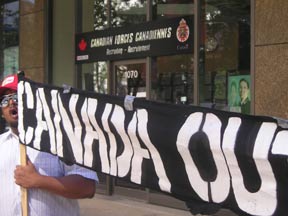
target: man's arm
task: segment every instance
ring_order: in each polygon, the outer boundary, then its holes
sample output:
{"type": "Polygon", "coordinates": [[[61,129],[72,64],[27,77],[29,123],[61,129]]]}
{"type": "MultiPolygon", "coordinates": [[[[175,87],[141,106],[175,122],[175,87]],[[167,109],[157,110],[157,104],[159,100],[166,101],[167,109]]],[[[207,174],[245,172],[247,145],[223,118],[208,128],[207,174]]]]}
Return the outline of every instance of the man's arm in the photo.
{"type": "Polygon", "coordinates": [[[14,172],[15,183],[25,188],[36,188],[46,190],[55,194],[60,195],[64,197],[73,199],[88,198],[93,198],[95,191],[95,180],[89,179],[77,174],[60,177],[45,176],[38,173],[33,164],[28,160],[27,166],[22,166],[18,165],[14,172]]]}

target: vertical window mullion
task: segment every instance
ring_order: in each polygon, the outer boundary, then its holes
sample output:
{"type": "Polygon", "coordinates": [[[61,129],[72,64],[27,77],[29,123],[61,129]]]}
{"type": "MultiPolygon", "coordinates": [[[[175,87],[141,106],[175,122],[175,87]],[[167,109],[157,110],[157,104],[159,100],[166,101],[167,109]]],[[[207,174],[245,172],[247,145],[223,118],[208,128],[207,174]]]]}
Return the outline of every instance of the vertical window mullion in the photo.
{"type": "Polygon", "coordinates": [[[194,52],[194,80],[193,84],[194,88],[194,105],[199,105],[199,62],[200,54],[199,56],[200,48],[200,38],[200,21],[201,23],[200,16],[200,1],[198,0],[194,0],[194,52]]]}

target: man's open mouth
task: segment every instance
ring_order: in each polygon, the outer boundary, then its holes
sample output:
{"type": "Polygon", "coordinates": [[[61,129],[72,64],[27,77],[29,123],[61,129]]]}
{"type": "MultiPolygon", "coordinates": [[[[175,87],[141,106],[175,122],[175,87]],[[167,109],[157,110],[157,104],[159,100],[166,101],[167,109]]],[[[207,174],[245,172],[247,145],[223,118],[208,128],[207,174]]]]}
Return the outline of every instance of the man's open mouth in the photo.
{"type": "Polygon", "coordinates": [[[18,118],[18,112],[17,108],[11,108],[10,111],[10,115],[14,118],[18,118]]]}

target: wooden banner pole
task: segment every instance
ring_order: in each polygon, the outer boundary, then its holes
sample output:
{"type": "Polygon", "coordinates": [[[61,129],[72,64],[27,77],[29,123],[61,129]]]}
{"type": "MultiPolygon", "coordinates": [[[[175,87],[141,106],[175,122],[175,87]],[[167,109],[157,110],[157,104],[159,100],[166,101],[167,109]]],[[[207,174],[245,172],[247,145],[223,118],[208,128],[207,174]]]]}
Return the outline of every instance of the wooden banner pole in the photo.
{"type": "MultiPolygon", "coordinates": [[[[28,216],[28,193],[26,188],[21,187],[21,204],[22,212],[22,216],[28,216]]],[[[20,161],[21,165],[25,165],[27,164],[26,147],[24,144],[19,144],[20,146],[20,161]]]]}

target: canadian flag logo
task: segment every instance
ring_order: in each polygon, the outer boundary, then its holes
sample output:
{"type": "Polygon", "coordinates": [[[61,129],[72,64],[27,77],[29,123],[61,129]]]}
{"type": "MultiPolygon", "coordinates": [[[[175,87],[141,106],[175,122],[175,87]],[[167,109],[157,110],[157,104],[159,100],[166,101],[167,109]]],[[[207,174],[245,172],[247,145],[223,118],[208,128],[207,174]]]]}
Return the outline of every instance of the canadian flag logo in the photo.
{"type": "Polygon", "coordinates": [[[81,40],[78,45],[79,49],[82,51],[86,50],[87,46],[87,41],[86,43],[85,39],[81,39],[81,40]]]}

